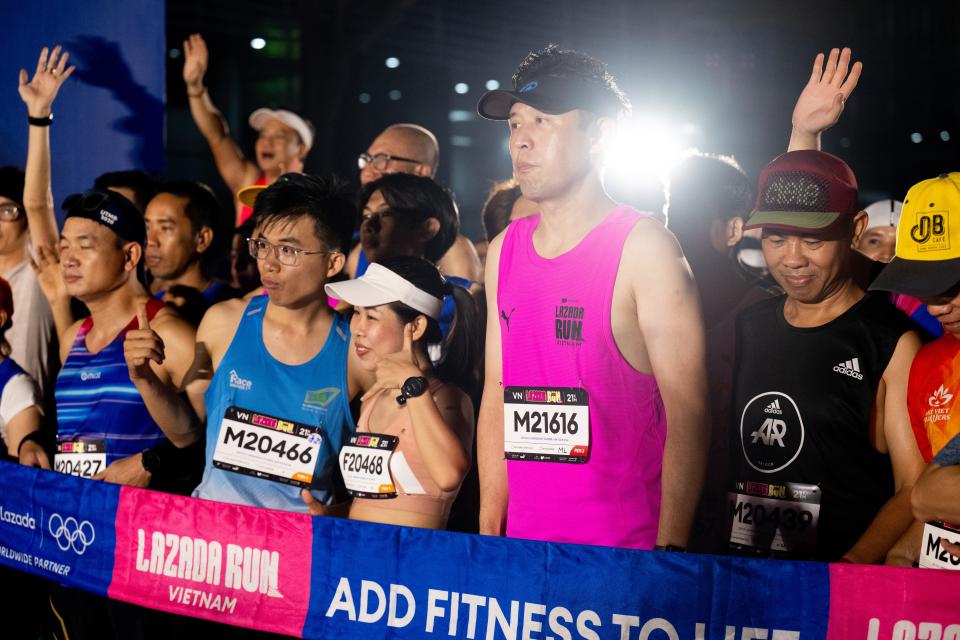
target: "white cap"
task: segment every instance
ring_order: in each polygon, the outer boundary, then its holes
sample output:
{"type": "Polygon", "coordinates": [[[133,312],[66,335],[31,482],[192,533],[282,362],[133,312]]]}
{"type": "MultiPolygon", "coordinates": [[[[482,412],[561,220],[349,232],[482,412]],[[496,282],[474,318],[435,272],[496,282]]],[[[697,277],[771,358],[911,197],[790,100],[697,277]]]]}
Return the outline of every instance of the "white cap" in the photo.
{"type": "Polygon", "coordinates": [[[889,226],[896,227],[899,221],[903,204],[902,202],[893,200],[882,200],[869,205],[865,210],[868,215],[868,222],[867,229],[877,228],[883,226],[889,226]]]}
{"type": "Polygon", "coordinates": [[[359,278],[325,285],[325,290],[328,295],[358,307],[372,307],[395,302],[401,302],[435,320],[439,319],[443,301],[423,291],[405,279],[379,264],[373,262],[368,268],[364,275],[359,278]]]}
{"type": "Polygon", "coordinates": [[[259,131],[272,119],[277,119],[297,132],[308,150],[312,147],[312,144],[314,135],[312,127],[300,116],[292,111],[284,110],[275,110],[267,108],[260,108],[251,113],[249,119],[249,123],[252,128],[259,131]]]}

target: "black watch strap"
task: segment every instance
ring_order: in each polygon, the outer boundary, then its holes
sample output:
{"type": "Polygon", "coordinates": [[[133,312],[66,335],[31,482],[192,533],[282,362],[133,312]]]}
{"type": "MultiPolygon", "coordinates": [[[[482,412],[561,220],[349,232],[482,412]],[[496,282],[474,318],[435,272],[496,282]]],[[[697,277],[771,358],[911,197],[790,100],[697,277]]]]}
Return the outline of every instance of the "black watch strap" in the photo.
{"type": "Polygon", "coordinates": [[[33,126],[47,127],[51,125],[53,120],[53,115],[52,113],[45,117],[35,117],[28,115],[28,123],[33,126]]]}

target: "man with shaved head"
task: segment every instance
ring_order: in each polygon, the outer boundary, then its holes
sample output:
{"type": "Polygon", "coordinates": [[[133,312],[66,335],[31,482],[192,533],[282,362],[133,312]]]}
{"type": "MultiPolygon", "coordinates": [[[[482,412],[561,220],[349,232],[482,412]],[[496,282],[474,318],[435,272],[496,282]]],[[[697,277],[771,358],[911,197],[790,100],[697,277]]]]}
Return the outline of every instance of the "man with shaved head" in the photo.
{"type": "MultiPolygon", "coordinates": [[[[439,144],[434,134],[422,126],[408,123],[390,125],[374,139],[367,151],[359,155],[360,181],[363,186],[389,173],[406,173],[426,177],[435,178],[439,163],[439,144]]],[[[472,242],[463,235],[459,235],[453,245],[437,264],[444,275],[459,277],[475,283],[482,279],[481,263],[472,242]]],[[[359,244],[351,253],[344,270],[351,277],[359,277],[365,270],[368,263],[359,244]]]]}

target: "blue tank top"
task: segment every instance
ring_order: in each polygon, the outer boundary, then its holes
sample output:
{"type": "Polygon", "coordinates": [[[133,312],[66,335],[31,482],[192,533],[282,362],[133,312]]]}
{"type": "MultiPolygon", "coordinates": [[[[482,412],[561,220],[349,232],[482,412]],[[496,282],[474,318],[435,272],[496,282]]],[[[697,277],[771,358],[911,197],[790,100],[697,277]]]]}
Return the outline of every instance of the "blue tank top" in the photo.
{"type": "MultiPolygon", "coordinates": [[[[88,352],[85,339],[93,326],[93,318],[87,318],[79,329],[68,356],[56,380],[55,391],[58,431],[57,442],[80,440],[104,440],[106,447],[106,463],[131,456],[164,442],[166,438],[149,413],[139,392],[130,378],[124,356],[123,343],[126,332],[138,326],[135,316],[107,346],[95,354],[88,352]]],[[[152,319],[164,304],[152,299],[147,302],[148,317],[152,319]]]]}
{"type": "Polygon", "coordinates": [[[326,505],[345,499],[345,492],[339,487],[337,463],[340,449],[356,428],[350,412],[346,374],[349,343],[349,322],[341,315],[336,313],[328,336],[321,350],[308,362],[298,365],[287,365],[276,360],[267,350],[263,342],[263,319],[269,296],[263,295],[250,299],[230,346],[215,372],[205,396],[207,414],[206,461],[203,479],[192,495],[208,500],[297,512],[307,512],[298,487],[217,468],[212,464],[224,415],[228,407],[233,406],[308,425],[322,427],[323,438],[315,465],[311,493],[326,505]]]}

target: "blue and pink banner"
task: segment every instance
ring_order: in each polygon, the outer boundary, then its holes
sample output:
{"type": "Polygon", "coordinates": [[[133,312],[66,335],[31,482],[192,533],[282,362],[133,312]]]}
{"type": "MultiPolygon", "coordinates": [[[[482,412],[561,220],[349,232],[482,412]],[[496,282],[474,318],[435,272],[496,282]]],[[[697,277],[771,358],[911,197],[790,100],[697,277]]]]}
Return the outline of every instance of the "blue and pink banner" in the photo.
{"type": "Polygon", "coordinates": [[[118,486],[0,463],[0,563],[69,585],[160,610],[306,638],[403,638],[450,637],[474,639],[780,640],[809,639],[848,640],[960,640],[960,574],[944,571],[740,559],[510,540],[315,517],[205,501],[118,486]]]}

